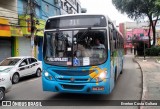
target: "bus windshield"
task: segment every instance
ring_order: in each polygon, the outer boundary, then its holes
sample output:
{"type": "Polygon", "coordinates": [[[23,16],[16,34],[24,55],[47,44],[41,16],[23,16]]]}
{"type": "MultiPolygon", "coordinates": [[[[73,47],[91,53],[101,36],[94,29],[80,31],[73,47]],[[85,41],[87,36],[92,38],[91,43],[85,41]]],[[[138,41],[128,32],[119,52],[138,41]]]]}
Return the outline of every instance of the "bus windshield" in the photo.
{"type": "Polygon", "coordinates": [[[107,38],[106,30],[96,30],[82,29],[84,30],[65,31],[59,31],[45,32],[44,41],[44,46],[43,51],[44,61],[48,64],[60,66],[88,66],[101,64],[105,62],[107,58],[107,42],[106,38],[107,38]]]}

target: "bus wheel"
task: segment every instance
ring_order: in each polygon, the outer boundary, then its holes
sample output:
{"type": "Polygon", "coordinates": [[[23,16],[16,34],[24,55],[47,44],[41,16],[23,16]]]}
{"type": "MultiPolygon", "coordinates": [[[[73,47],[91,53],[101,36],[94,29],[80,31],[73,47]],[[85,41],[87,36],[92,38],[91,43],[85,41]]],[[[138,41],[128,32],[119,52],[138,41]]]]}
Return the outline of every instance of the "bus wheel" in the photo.
{"type": "Polygon", "coordinates": [[[122,64],[122,69],[120,73],[121,75],[123,72],[123,62],[122,64]]]}
{"type": "Polygon", "coordinates": [[[117,72],[115,72],[114,81],[115,85],[116,84],[117,78],[117,72]]]}

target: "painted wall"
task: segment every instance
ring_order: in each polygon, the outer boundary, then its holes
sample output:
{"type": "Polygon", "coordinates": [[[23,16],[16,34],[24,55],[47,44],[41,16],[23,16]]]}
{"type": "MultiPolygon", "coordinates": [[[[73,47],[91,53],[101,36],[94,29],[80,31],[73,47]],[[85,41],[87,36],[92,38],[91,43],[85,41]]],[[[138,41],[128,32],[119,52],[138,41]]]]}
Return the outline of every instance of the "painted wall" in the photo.
{"type": "Polygon", "coordinates": [[[140,28],[134,28],[136,29],[132,29],[126,32],[127,39],[129,37],[133,37],[135,35],[139,37],[140,37],[140,34],[143,34],[144,36],[148,36],[148,31],[150,30],[146,29],[140,28]]]}

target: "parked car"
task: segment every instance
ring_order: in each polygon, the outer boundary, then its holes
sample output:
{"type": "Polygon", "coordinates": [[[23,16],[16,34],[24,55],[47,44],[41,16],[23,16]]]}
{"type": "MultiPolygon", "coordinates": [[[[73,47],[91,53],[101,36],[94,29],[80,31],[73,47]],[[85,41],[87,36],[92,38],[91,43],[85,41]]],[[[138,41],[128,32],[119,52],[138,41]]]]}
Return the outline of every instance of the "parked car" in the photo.
{"type": "Polygon", "coordinates": [[[0,63],[0,70],[3,70],[8,69],[8,73],[11,75],[11,79],[13,84],[16,83],[18,83],[20,78],[26,76],[35,74],[35,75],[39,77],[40,76],[41,76],[42,67],[42,63],[36,59],[32,57],[28,56],[24,56],[22,57],[11,57],[4,60],[0,63]]]}
{"type": "Polygon", "coordinates": [[[4,69],[6,70],[0,70],[0,101],[4,100],[5,96],[5,93],[8,92],[12,85],[10,74],[8,73],[8,69],[4,69]]]}

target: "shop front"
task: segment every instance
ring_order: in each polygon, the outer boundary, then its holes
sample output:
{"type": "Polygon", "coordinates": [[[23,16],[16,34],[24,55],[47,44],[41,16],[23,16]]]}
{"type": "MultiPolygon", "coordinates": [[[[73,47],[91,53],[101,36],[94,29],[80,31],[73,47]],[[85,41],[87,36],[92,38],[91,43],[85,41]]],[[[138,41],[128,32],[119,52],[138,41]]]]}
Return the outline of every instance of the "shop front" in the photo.
{"type": "Polygon", "coordinates": [[[13,41],[11,37],[10,26],[9,25],[9,21],[7,19],[1,18],[0,19],[0,61],[1,61],[8,57],[12,56],[12,41],[13,41]]]}

